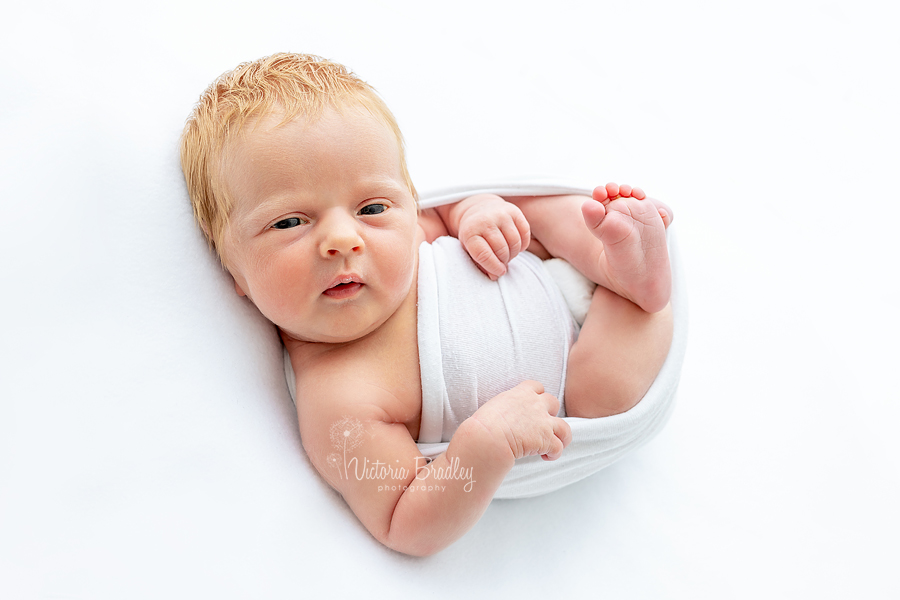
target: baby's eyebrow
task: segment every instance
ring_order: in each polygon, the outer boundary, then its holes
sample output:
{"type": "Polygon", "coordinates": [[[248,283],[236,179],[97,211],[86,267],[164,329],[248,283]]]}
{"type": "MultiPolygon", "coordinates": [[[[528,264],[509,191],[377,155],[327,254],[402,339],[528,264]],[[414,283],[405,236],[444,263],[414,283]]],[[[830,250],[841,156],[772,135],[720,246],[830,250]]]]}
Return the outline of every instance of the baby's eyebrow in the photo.
{"type": "Polygon", "coordinates": [[[355,192],[358,196],[366,196],[371,195],[378,196],[385,192],[396,192],[402,189],[400,185],[392,179],[388,178],[376,178],[374,179],[369,179],[359,182],[354,186],[355,192]]]}
{"type": "Polygon", "coordinates": [[[295,208],[300,202],[295,195],[290,197],[272,197],[264,199],[256,206],[247,212],[245,216],[246,220],[254,221],[260,219],[268,218],[268,213],[279,212],[291,208],[295,208]]]}
{"type": "Polygon", "coordinates": [[[261,202],[256,206],[245,211],[236,212],[230,215],[231,222],[236,231],[240,231],[245,235],[252,235],[264,225],[277,216],[279,212],[286,211],[289,205],[296,205],[296,203],[283,200],[272,200],[268,199],[261,202]]]}

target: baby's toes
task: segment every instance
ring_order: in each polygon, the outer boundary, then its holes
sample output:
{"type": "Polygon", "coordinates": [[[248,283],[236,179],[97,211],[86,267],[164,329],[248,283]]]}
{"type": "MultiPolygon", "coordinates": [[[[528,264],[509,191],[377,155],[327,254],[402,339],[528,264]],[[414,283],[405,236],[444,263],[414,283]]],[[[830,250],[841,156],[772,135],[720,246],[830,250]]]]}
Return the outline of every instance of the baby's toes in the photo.
{"type": "Polygon", "coordinates": [[[674,215],[672,210],[664,203],[658,200],[654,199],[650,199],[650,200],[656,208],[657,211],[660,217],[663,221],[664,225],[667,229],[673,220],[674,215]]]}
{"type": "Polygon", "coordinates": [[[605,186],[598,186],[593,190],[592,194],[592,198],[597,202],[601,203],[605,203],[609,201],[610,197],[607,191],[605,186]]]}
{"type": "Polygon", "coordinates": [[[586,226],[596,235],[598,235],[598,229],[605,218],[607,213],[606,207],[600,201],[588,200],[583,203],[582,208],[582,213],[586,226]]]}
{"type": "Polygon", "coordinates": [[[619,185],[613,182],[609,182],[605,187],[607,194],[609,198],[614,200],[620,196],[620,190],[619,185]]]}

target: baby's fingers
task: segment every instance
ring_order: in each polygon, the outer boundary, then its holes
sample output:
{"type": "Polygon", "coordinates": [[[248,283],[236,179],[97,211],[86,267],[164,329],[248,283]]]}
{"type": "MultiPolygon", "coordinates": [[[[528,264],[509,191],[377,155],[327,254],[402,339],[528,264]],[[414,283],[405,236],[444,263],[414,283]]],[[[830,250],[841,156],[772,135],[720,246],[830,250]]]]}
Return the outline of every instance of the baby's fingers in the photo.
{"type": "MultiPolygon", "coordinates": [[[[473,238],[473,242],[479,237],[484,240],[490,249],[490,253],[479,243],[473,244],[478,248],[479,255],[477,256],[470,250],[470,254],[484,271],[494,280],[505,274],[510,261],[530,244],[530,228],[524,216],[520,211],[518,215],[509,215],[505,218],[499,220],[495,227],[473,238]]],[[[467,251],[471,248],[467,242],[467,251]]]]}
{"type": "Polygon", "coordinates": [[[508,261],[513,259],[521,251],[527,249],[530,244],[530,225],[522,212],[513,205],[509,205],[516,209],[514,213],[510,215],[510,219],[501,223],[500,228],[506,240],[510,250],[508,261]]]}
{"type": "Polygon", "coordinates": [[[561,456],[564,449],[570,444],[572,439],[571,428],[567,422],[560,418],[554,418],[553,429],[553,435],[549,441],[549,448],[547,452],[541,455],[542,460],[551,461],[558,459],[561,456]]]}
{"type": "MultiPolygon", "coordinates": [[[[479,235],[469,238],[465,243],[465,247],[469,254],[476,263],[492,280],[495,280],[507,272],[505,264],[498,256],[497,252],[494,247],[484,236],[479,235]]],[[[502,246],[503,256],[509,257],[509,252],[506,243],[499,231],[495,231],[496,236],[487,236],[490,237],[499,237],[502,242],[502,246]]],[[[500,243],[494,240],[494,243],[500,246],[500,243]]]]}
{"type": "Polygon", "coordinates": [[[556,418],[554,425],[554,432],[557,438],[561,441],[563,448],[566,448],[572,441],[572,433],[571,428],[568,422],[561,418],[556,418]]]}

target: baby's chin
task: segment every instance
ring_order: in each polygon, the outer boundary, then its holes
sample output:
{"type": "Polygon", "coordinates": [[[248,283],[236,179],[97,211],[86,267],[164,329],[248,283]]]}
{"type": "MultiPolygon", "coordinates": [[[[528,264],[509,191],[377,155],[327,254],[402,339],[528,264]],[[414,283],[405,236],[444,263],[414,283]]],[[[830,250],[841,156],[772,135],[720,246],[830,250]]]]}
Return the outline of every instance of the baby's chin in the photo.
{"type": "Polygon", "coordinates": [[[312,343],[339,344],[353,342],[361,339],[367,336],[376,330],[382,325],[384,321],[380,321],[372,324],[366,327],[359,327],[333,328],[328,331],[306,330],[293,331],[279,326],[279,332],[284,340],[301,344],[312,343]]]}

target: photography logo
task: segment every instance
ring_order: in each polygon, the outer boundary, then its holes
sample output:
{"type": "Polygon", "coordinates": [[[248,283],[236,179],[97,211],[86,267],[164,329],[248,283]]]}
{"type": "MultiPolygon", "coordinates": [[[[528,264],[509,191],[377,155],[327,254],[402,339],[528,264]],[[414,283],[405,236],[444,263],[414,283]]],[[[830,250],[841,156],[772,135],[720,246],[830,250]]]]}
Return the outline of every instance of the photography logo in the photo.
{"type": "Polygon", "coordinates": [[[422,456],[415,457],[414,470],[401,465],[392,465],[379,460],[371,461],[367,458],[354,456],[352,451],[359,447],[367,437],[363,425],[358,419],[351,417],[344,417],[332,425],[329,431],[329,438],[336,451],[329,454],[326,459],[329,465],[336,469],[341,479],[376,480],[384,482],[378,486],[378,491],[420,491],[445,490],[447,486],[436,483],[451,480],[464,481],[463,491],[470,492],[475,481],[472,467],[466,468],[462,467],[458,457],[447,458],[446,464],[439,466],[429,458],[422,456]]]}

